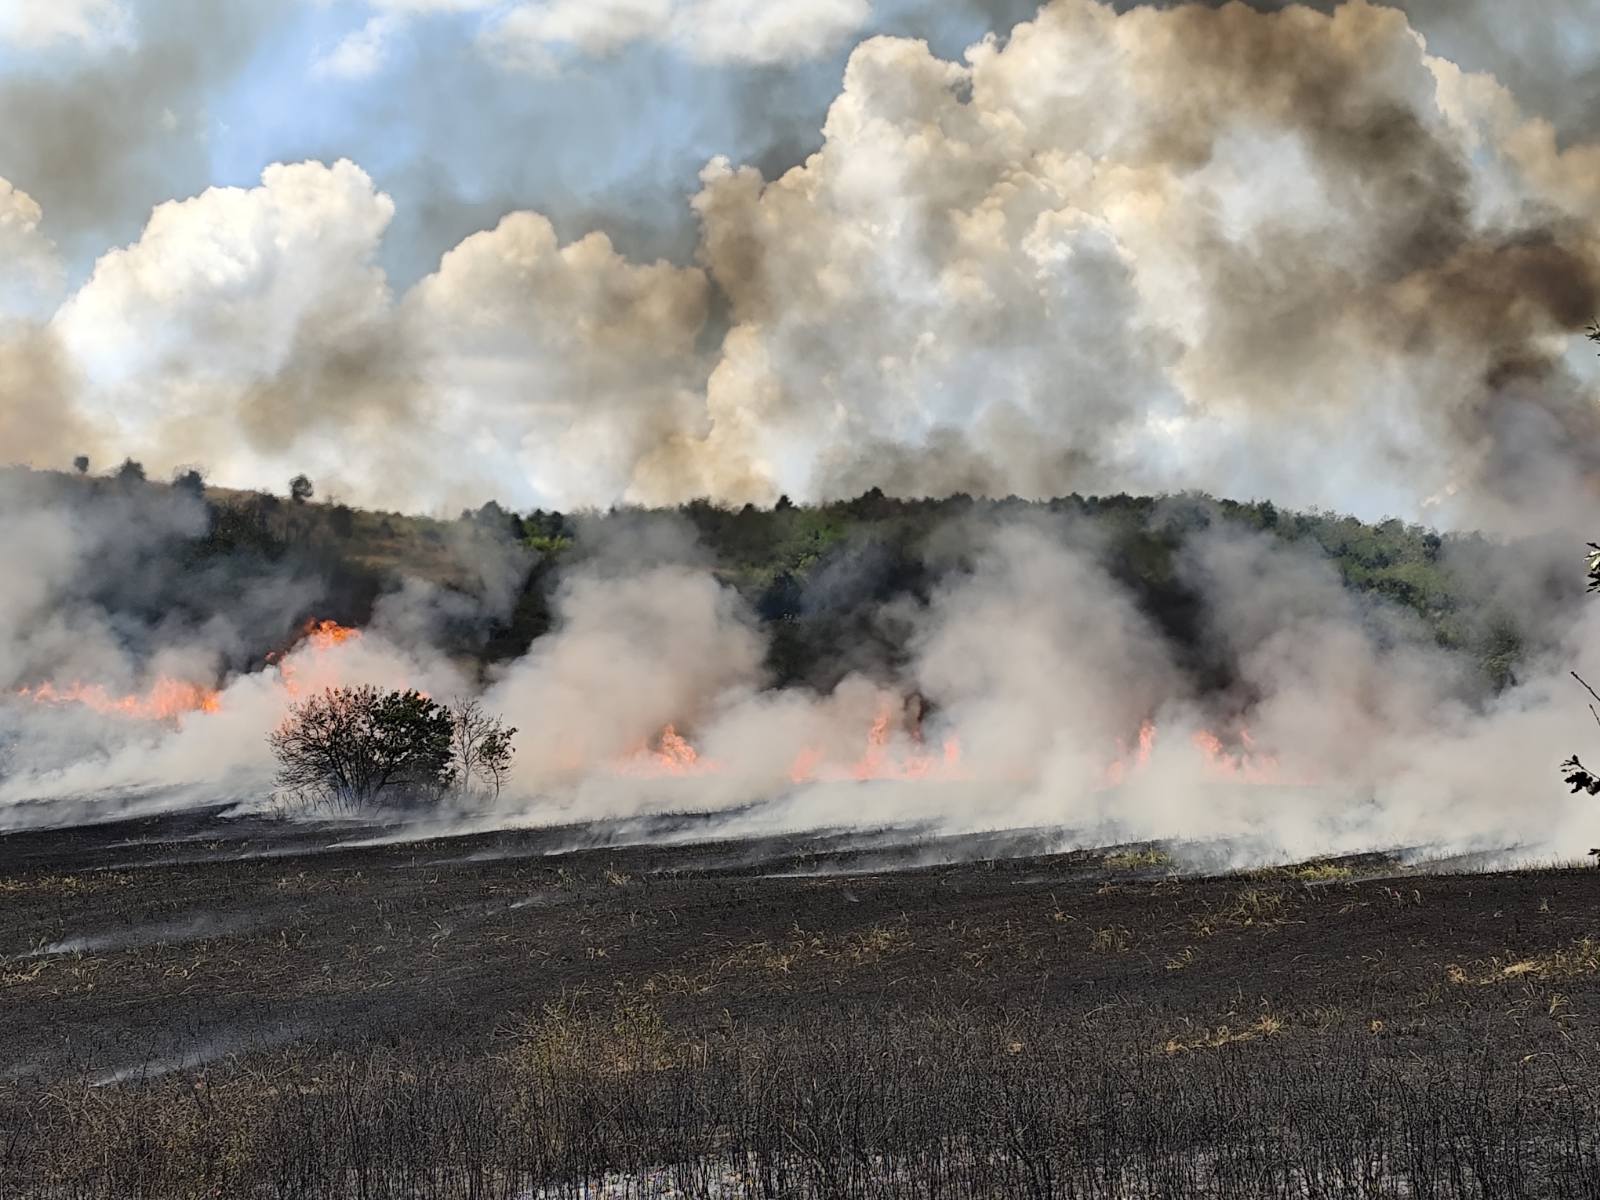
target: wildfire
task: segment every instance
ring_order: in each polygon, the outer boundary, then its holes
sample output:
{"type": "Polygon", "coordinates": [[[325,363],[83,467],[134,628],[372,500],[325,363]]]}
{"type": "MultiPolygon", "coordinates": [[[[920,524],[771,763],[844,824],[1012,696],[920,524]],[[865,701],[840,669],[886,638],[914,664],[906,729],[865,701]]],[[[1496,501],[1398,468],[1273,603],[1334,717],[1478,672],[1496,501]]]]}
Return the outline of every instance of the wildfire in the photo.
{"type": "Polygon", "coordinates": [[[1258,752],[1248,728],[1239,731],[1240,749],[1231,752],[1215,734],[1205,731],[1194,734],[1191,741],[1204,758],[1210,771],[1218,777],[1252,783],[1271,784],[1283,782],[1279,761],[1275,756],[1258,752]]]}
{"type": "Polygon", "coordinates": [[[653,758],[662,771],[669,774],[692,774],[714,769],[714,764],[703,763],[698,753],[690,743],[677,732],[674,724],[668,724],[661,733],[653,758]]]}
{"type": "Polygon", "coordinates": [[[1118,786],[1124,782],[1130,771],[1138,771],[1147,765],[1155,745],[1156,727],[1153,721],[1146,719],[1141,724],[1137,739],[1137,748],[1132,754],[1123,739],[1118,738],[1118,757],[1105,771],[1105,781],[1108,786],[1118,786]]]}
{"type": "MultiPolygon", "coordinates": [[[[1270,785],[1288,783],[1277,757],[1259,750],[1249,730],[1241,727],[1237,735],[1237,747],[1231,747],[1215,733],[1204,729],[1191,735],[1190,744],[1201,757],[1205,773],[1212,778],[1223,781],[1270,785]]],[[[1135,749],[1118,738],[1118,757],[1106,768],[1103,782],[1109,787],[1119,786],[1148,765],[1156,745],[1157,726],[1147,718],[1141,725],[1135,749]]]]}
{"type": "Polygon", "coordinates": [[[678,732],[674,724],[668,723],[656,738],[653,746],[647,743],[640,744],[630,756],[616,764],[615,770],[620,774],[646,777],[712,775],[720,770],[720,764],[702,757],[692,744],[678,732]]]}
{"type": "MultiPolygon", "coordinates": [[[[922,727],[923,703],[918,695],[898,706],[892,697],[883,696],[865,732],[859,756],[852,759],[811,744],[798,751],[789,767],[788,778],[797,785],[821,782],[954,780],[972,778],[963,764],[961,742],[952,734],[936,749],[925,744],[922,727]]],[[[101,714],[174,724],[188,714],[220,712],[223,699],[215,687],[163,676],[143,693],[119,695],[96,683],[42,684],[17,690],[19,699],[42,705],[79,705],[101,714]]],[[[308,620],[289,647],[266,656],[267,677],[290,701],[335,682],[339,660],[325,660],[325,654],[362,638],[362,631],[331,620],[308,620]]],[[[1228,739],[1206,729],[1192,734],[1188,741],[1206,776],[1220,781],[1250,784],[1289,783],[1277,758],[1259,748],[1248,729],[1241,728],[1228,739]]],[[[643,742],[612,767],[619,774],[649,778],[710,776],[722,772],[723,764],[707,757],[671,722],[650,742],[643,742]]],[[[1104,768],[1099,786],[1111,789],[1125,784],[1149,766],[1157,749],[1158,728],[1153,720],[1145,719],[1132,743],[1117,738],[1115,758],[1104,768]]],[[[582,754],[574,754],[573,769],[580,767],[582,754]]]]}
{"type": "MultiPolygon", "coordinates": [[[[962,777],[960,741],[953,736],[945,739],[937,753],[924,750],[919,729],[909,731],[910,748],[895,746],[894,707],[882,705],[867,731],[862,756],[850,763],[829,762],[822,749],[808,746],[797,754],[787,775],[796,784],[826,781],[914,780],[962,777]]],[[[674,724],[667,724],[652,745],[642,745],[616,768],[621,774],[651,776],[689,776],[718,774],[723,765],[702,756],[674,724]]]]}
{"type": "Polygon", "coordinates": [[[304,629],[304,639],[317,649],[326,649],[358,638],[362,635],[359,629],[343,626],[334,621],[325,619],[321,621],[309,621],[304,629]]]}
{"type": "Polygon", "coordinates": [[[49,683],[18,689],[17,696],[34,703],[52,705],[80,705],[98,713],[152,721],[175,721],[186,713],[198,712],[213,713],[220,709],[220,693],[212,688],[176,679],[163,677],[142,694],[114,695],[102,685],[77,682],[59,686],[49,683]]]}
{"type": "MultiPolygon", "coordinates": [[[[102,684],[79,682],[64,684],[45,683],[18,689],[15,696],[31,703],[58,706],[77,705],[101,714],[139,720],[173,722],[190,713],[216,713],[222,708],[221,693],[214,687],[171,677],[161,677],[143,693],[116,694],[102,684]]],[[[360,631],[329,620],[307,622],[294,646],[307,645],[322,652],[359,637],[360,631]]],[[[276,668],[281,684],[292,697],[302,691],[293,666],[285,660],[285,653],[268,654],[266,662],[276,668]]]]}
{"type": "Polygon", "coordinates": [[[325,650],[361,637],[361,630],[344,626],[332,620],[308,620],[286,650],[270,652],[266,656],[266,663],[279,666],[290,651],[308,643],[315,650],[325,650]]]}
{"type": "Polygon", "coordinates": [[[332,620],[309,620],[293,644],[285,651],[269,653],[266,658],[267,663],[276,668],[281,684],[290,697],[299,697],[306,689],[294,664],[288,660],[289,653],[306,645],[319,654],[362,637],[359,629],[343,626],[332,620]]]}

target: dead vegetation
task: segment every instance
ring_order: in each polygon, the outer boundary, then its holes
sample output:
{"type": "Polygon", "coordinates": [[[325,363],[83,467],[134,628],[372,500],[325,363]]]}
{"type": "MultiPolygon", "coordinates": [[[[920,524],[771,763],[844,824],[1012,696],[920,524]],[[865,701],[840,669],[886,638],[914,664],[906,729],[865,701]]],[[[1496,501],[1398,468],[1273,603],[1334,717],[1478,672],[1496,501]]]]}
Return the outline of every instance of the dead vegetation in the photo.
{"type": "Polygon", "coordinates": [[[243,857],[191,841],[194,862],[173,862],[172,838],[131,849],[126,831],[13,840],[0,941],[0,1196],[31,1200],[532,1200],[620,1195],[755,1200],[1034,1200],[1268,1200],[1540,1200],[1600,1196],[1600,1088],[1588,1067],[1600,1042],[1600,899],[1589,871],[1367,878],[1337,862],[1204,879],[1142,863],[1111,879],[1099,853],[971,861],[873,875],[848,845],[573,845],[570,830],[374,846],[243,857]]]}
{"type": "Polygon", "coordinates": [[[518,1200],[523,1197],[738,1197],[750,1200],[1000,1200],[1123,1200],[1154,1195],[1179,1200],[1287,1200],[1308,1197],[1572,1200],[1600,1195],[1600,1084],[1495,1054],[1458,1060],[1445,1039],[1417,1045],[1403,1063],[1384,1054],[1381,1027],[1356,1036],[1305,1034],[1271,1011],[1156,1038],[1152,1021],[1124,1008],[1066,1021],[1037,1009],[976,1014],[945,1004],[915,1012],[847,1010],[764,1029],[729,1021],[695,1034],[673,1027],[650,1005],[571,996],[503,1029],[486,1055],[409,1044],[254,1056],[102,1089],[83,1079],[0,1086],[0,1187],[17,1200],[197,1200],[258,1195],[279,1200],[518,1200]]]}

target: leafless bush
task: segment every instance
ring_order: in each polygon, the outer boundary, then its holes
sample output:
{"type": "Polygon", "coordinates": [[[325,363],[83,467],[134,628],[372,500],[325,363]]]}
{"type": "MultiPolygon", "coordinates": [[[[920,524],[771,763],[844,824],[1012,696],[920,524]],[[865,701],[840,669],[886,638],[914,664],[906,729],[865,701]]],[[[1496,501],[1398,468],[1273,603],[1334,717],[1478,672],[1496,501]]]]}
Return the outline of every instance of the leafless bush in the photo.
{"type": "Polygon", "coordinates": [[[505,724],[500,718],[487,713],[477,699],[459,697],[449,706],[452,725],[451,746],[454,777],[457,786],[467,793],[479,787],[497,798],[509,774],[514,752],[512,740],[517,730],[505,724]]]}

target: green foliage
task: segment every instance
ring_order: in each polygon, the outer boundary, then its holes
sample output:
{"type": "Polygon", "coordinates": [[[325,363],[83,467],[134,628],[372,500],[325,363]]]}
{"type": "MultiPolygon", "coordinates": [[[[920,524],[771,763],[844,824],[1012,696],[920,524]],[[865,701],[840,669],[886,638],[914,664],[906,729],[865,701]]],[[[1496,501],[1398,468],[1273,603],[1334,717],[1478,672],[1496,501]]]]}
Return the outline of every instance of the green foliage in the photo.
{"type": "MultiPolygon", "coordinates": [[[[846,670],[885,671],[906,660],[905,630],[894,628],[894,612],[927,603],[947,573],[972,567],[947,551],[950,542],[981,545],[985,530],[1002,521],[1047,519],[1073,527],[1076,543],[1095,547],[1105,568],[1128,590],[1202,686],[1228,686],[1230,669],[1207,643],[1204,598],[1186,581],[1185,554],[1190,539],[1202,531],[1230,529],[1295,545],[1327,561],[1350,590],[1417,616],[1439,645],[1470,658],[1488,688],[1508,687],[1527,653],[1549,648],[1533,644],[1521,613],[1502,611],[1481,599],[1498,548],[1476,535],[1447,535],[1396,520],[1370,524],[1337,513],[1284,511],[1268,501],[1219,500],[1197,492],[1173,496],[1070,495],[1046,501],[953,497],[900,499],[874,489],[852,499],[802,507],[784,497],[771,508],[724,507],[703,499],[679,506],[722,580],[740,591],[766,628],[772,681],[827,686],[846,670]],[[969,536],[951,540],[946,531],[959,522],[969,536]]],[[[456,550],[458,540],[448,521],[311,502],[310,480],[297,476],[287,505],[272,497],[207,489],[209,529],[186,550],[186,563],[233,567],[233,558],[288,559],[297,574],[323,581],[318,613],[352,624],[364,620],[376,596],[408,575],[466,594],[482,584],[456,550]]],[[[551,627],[553,594],[569,561],[586,551],[582,541],[612,518],[593,512],[581,526],[560,511],[513,512],[491,501],[461,519],[535,552],[515,602],[490,628],[469,629],[450,651],[492,662],[520,655],[551,627]]],[[[1599,545],[1590,562],[1591,585],[1600,590],[1599,545]]],[[[88,478],[80,486],[90,492],[105,483],[88,478]]]]}
{"type": "Polygon", "coordinates": [[[563,536],[549,536],[540,534],[525,537],[523,541],[528,547],[543,555],[550,556],[556,556],[570,548],[574,543],[574,539],[563,536]]]}
{"type": "Polygon", "coordinates": [[[383,691],[367,686],[330,688],[295,705],[268,740],[279,765],[277,783],[281,794],[304,803],[352,810],[395,799],[434,801],[450,793],[498,795],[511,770],[515,729],[486,711],[476,699],[459,698],[447,707],[414,690],[383,691]]]}
{"type": "Polygon", "coordinates": [[[294,706],[268,739],[279,766],[277,782],[281,792],[301,801],[351,809],[372,805],[388,792],[433,799],[448,790],[454,780],[453,723],[449,709],[414,690],[384,692],[369,686],[326,689],[294,706]]]}
{"type": "Polygon", "coordinates": [[[1572,793],[1585,792],[1591,796],[1600,795],[1600,779],[1585,768],[1575,754],[1562,763],[1563,780],[1570,788],[1572,793]]]}

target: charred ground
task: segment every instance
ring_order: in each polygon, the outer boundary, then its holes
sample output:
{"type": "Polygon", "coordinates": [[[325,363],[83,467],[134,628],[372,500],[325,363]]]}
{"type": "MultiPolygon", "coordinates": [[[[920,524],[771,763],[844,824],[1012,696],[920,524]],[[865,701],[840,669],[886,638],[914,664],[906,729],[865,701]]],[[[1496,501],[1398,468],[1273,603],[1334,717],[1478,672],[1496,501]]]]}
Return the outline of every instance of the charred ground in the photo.
{"type": "Polygon", "coordinates": [[[940,839],[910,829],[717,841],[714,819],[686,814],[593,826],[380,843],[396,830],[294,826],[193,815],[0,839],[5,1048],[0,1174],[50,1195],[280,1195],[513,1195],[536,1179],[722,1163],[765,1152],[747,1123],[755,1111],[814,1152],[774,1144],[769,1167],[798,1174],[751,1195],[915,1195],[939,1137],[952,1195],[1121,1195],[1192,1158],[1160,1195],[1370,1195],[1387,1191],[1291,1190],[1291,1177],[1315,1164],[1301,1120],[1322,1122],[1323,1167],[1342,1156],[1440,1195],[1595,1195],[1597,1091],[1589,1069],[1600,1035],[1600,890],[1590,869],[1460,873],[1473,863],[1406,865],[1394,854],[1214,876],[1179,871],[1216,848],[1144,846],[1069,852],[1049,829],[940,839]],[[476,1150],[477,1192],[466,1185],[459,1122],[485,1104],[499,1113],[476,1150]],[[363,1192],[352,1183],[365,1121],[386,1162],[363,1192]],[[1036,1121],[1037,1146],[1011,1145],[999,1120],[1036,1121]],[[800,1176],[858,1157],[854,1182],[800,1176]],[[1248,1142],[1261,1170],[1214,1171],[1248,1142]],[[283,1177],[285,1146],[306,1139],[298,1178],[283,1177]],[[1038,1154],[1054,1181],[1013,1188],[1038,1154]],[[1467,1162],[1484,1129],[1494,1129],[1494,1161],[1467,1162]],[[1113,1171],[1095,1136],[1131,1140],[1113,1171]],[[121,1150],[85,1158],[85,1137],[121,1150]],[[1114,1092],[1081,1112],[1067,1100],[1114,1092]],[[737,1121],[725,1107],[756,1087],[737,1121]]]}

